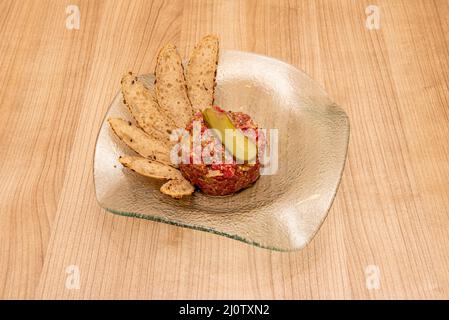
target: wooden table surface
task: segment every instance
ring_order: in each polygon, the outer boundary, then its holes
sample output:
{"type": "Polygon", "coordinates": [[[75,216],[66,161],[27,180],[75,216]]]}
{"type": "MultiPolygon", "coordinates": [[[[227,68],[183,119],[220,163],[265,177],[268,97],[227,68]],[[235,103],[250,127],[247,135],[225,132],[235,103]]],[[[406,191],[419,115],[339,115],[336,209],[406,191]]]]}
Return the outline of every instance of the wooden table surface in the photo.
{"type": "Polygon", "coordinates": [[[445,0],[397,0],[223,1],[142,1],[76,0],[72,1],[2,0],[0,5],[0,227],[0,298],[256,298],[281,299],[314,298],[372,299],[387,298],[449,299],[449,2],[445,0]],[[215,235],[154,222],[117,216],[106,212],[97,205],[93,188],[92,163],[96,135],[108,106],[118,90],[121,75],[129,70],[144,74],[153,71],[157,49],[166,43],[173,42],[185,56],[200,37],[209,33],[219,34],[222,48],[255,52],[281,59],[302,69],[325,88],[333,100],[345,109],[351,121],[351,135],[346,166],[336,199],[323,226],[312,242],[303,251],[288,253],[273,252],[215,235]],[[80,29],[66,29],[66,9],[69,4],[77,5],[80,11],[80,29]],[[367,29],[365,22],[379,12],[379,29],[367,29]]]}

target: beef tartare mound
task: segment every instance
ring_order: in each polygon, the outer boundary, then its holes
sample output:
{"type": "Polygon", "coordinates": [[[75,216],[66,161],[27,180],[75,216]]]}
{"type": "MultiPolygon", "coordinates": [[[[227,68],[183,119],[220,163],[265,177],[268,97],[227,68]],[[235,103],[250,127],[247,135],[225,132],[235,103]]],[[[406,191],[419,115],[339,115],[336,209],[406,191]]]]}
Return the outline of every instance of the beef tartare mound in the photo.
{"type": "MultiPolygon", "coordinates": [[[[259,157],[257,156],[251,161],[239,161],[234,157],[228,151],[217,136],[204,134],[208,128],[209,129],[202,112],[197,112],[189,123],[186,128],[189,134],[187,141],[189,145],[190,157],[188,163],[183,163],[179,164],[179,168],[183,176],[193,184],[198,187],[206,194],[216,196],[230,195],[251,185],[260,177],[260,166],[259,157]],[[201,148],[195,151],[192,140],[194,128],[195,124],[201,128],[201,148]],[[204,151],[206,149],[211,150],[209,155],[219,154],[220,156],[213,159],[206,157],[204,151]]],[[[214,106],[213,111],[226,115],[236,129],[240,129],[243,134],[255,145],[263,138],[258,135],[258,127],[248,114],[240,112],[225,111],[218,107],[214,106]]],[[[186,143],[185,136],[182,140],[186,143]]]]}

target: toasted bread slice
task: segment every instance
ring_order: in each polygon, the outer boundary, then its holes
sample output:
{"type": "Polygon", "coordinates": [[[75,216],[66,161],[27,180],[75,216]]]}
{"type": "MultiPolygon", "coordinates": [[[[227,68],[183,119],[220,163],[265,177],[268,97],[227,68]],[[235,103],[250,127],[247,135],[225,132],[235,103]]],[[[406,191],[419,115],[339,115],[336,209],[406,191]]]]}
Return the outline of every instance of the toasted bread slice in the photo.
{"type": "Polygon", "coordinates": [[[130,122],[119,118],[111,118],[107,120],[115,134],[126,144],[133,150],[142,156],[149,159],[170,165],[171,165],[169,147],[156,139],[150,136],[130,122]]]}
{"type": "Polygon", "coordinates": [[[186,78],[188,94],[191,103],[194,110],[202,110],[205,108],[212,106],[214,99],[215,81],[218,61],[219,45],[219,41],[217,37],[213,35],[208,35],[201,39],[201,40],[192,51],[186,72],[186,78]]]}
{"type": "Polygon", "coordinates": [[[188,97],[187,92],[183,68],[180,55],[174,45],[168,44],[161,49],[158,55],[155,73],[156,78],[155,89],[156,97],[160,107],[167,117],[173,121],[177,128],[184,128],[190,120],[193,114],[193,111],[188,97]]]}
{"type": "Polygon", "coordinates": [[[194,192],[195,188],[191,185],[189,181],[182,177],[182,179],[176,179],[170,180],[163,185],[161,186],[160,191],[165,194],[177,199],[181,198],[184,196],[190,195],[194,192]]]}
{"type": "Polygon", "coordinates": [[[131,73],[128,73],[122,77],[121,84],[122,92],[125,104],[136,121],[137,124],[149,135],[165,143],[169,143],[169,136],[172,130],[176,128],[173,122],[165,116],[158,105],[154,92],[146,87],[143,82],[139,80],[136,76],[131,73]]]}
{"type": "Polygon", "coordinates": [[[153,178],[158,179],[179,179],[183,177],[180,171],[172,167],[165,164],[160,163],[144,158],[136,156],[122,156],[118,159],[121,164],[129,169],[134,171],[144,176],[153,178]]]}

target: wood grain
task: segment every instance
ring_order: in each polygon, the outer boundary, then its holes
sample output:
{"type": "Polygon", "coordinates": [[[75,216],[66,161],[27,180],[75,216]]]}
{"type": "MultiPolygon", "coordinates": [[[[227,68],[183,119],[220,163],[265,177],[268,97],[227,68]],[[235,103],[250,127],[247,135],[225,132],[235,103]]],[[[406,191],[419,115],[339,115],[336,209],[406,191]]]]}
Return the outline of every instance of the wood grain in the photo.
{"type": "Polygon", "coordinates": [[[372,1],[337,0],[299,1],[73,1],[81,10],[80,30],[65,29],[66,3],[59,1],[0,1],[0,154],[0,298],[176,298],[377,299],[386,298],[449,299],[449,23],[449,3],[445,0],[378,0],[381,22],[380,30],[367,30],[365,9],[372,1]],[[341,186],[328,217],[312,243],[302,251],[291,253],[272,252],[214,235],[153,222],[115,216],[100,209],[96,203],[92,180],[92,160],[96,135],[108,106],[119,87],[120,75],[129,70],[144,74],[153,70],[158,47],[168,42],[174,42],[185,57],[200,37],[209,32],[220,36],[222,48],[251,51],[279,58],[304,70],[327,90],[334,101],[345,109],[351,120],[351,135],[348,158],[341,186]],[[380,269],[380,289],[367,290],[365,268],[374,264],[380,269]],[[70,290],[65,287],[68,265],[78,265],[80,272],[80,289],[70,290]]]}

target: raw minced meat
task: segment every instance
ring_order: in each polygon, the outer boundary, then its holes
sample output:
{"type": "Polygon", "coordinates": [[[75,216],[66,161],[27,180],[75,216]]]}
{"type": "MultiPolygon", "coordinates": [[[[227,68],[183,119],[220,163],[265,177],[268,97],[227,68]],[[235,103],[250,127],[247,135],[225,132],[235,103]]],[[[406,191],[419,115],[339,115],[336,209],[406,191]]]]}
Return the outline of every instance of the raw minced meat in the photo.
{"type": "MultiPolygon", "coordinates": [[[[197,112],[194,116],[186,128],[190,135],[188,143],[190,144],[190,163],[182,163],[178,166],[183,176],[193,184],[200,188],[203,192],[209,195],[220,196],[232,194],[249,186],[255,182],[260,176],[260,163],[258,158],[252,163],[237,163],[235,159],[226,162],[222,159],[217,164],[212,160],[208,160],[204,157],[198,157],[198,150],[196,155],[200,162],[194,163],[195,150],[193,150],[191,139],[193,132],[194,121],[199,121],[201,124],[201,132],[204,133],[208,129],[201,112],[197,112]]],[[[214,107],[215,110],[226,113],[233,123],[235,127],[239,129],[256,143],[263,138],[258,135],[258,128],[249,115],[241,112],[224,111],[218,107],[214,107]],[[255,133],[252,135],[247,134],[246,131],[255,133]]],[[[219,150],[221,155],[225,156],[226,150],[217,137],[204,135],[201,141],[202,151],[206,147],[210,147],[211,150],[219,150]]],[[[210,153],[213,155],[214,151],[210,153]]]]}

